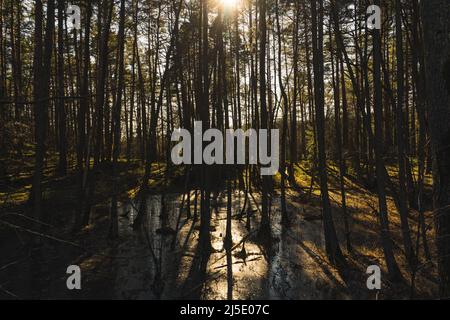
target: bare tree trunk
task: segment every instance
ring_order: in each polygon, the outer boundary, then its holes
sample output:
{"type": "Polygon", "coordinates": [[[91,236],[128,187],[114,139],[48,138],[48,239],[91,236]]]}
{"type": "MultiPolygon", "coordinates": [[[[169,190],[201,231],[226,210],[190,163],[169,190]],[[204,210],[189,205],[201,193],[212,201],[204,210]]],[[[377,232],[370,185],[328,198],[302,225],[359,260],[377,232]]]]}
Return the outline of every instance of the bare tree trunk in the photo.
{"type": "Polygon", "coordinates": [[[58,103],[57,107],[59,116],[58,122],[59,132],[58,146],[59,144],[59,154],[58,171],[61,176],[65,176],[67,173],[67,133],[66,122],[67,124],[66,109],[64,95],[65,95],[64,90],[64,22],[65,0],[58,0],[58,46],[57,59],[58,57],[57,80],[58,103]]]}
{"type": "Polygon", "coordinates": [[[14,98],[14,114],[16,122],[21,120],[22,112],[23,105],[21,104],[22,98],[22,68],[21,41],[22,43],[21,37],[22,7],[22,1],[11,1],[10,3],[11,7],[10,18],[11,23],[10,28],[11,37],[10,42],[11,47],[12,63],[13,88],[14,98]],[[17,20],[17,23],[14,21],[17,20]]]}
{"type": "Polygon", "coordinates": [[[433,156],[433,192],[434,212],[436,227],[436,234],[438,253],[438,268],[440,279],[440,296],[444,299],[450,299],[450,247],[449,243],[450,231],[450,152],[449,144],[450,138],[450,51],[450,40],[448,36],[450,32],[450,3],[446,0],[428,0],[421,2],[425,54],[426,88],[427,105],[430,125],[430,133],[433,156]]]}
{"type": "Polygon", "coordinates": [[[311,6],[312,28],[313,56],[314,80],[314,90],[316,121],[316,128],[318,156],[318,164],[322,205],[323,220],[325,241],[327,256],[332,264],[339,265],[344,263],[344,258],[341,251],[336,233],[332,216],[332,211],[328,191],[328,182],[326,160],[325,142],[324,107],[324,73],[323,42],[323,0],[318,0],[319,8],[317,11],[316,0],[311,0],[311,6]]]}
{"type": "Polygon", "coordinates": [[[283,226],[289,226],[289,218],[287,213],[286,204],[286,160],[286,143],[287,145],[288,107],[289,103],[287,94],[283,83],[281,55],[282,51],[282,41],[281,28],[280,21],[279,4],[278,0],[277,0],[276,5],[276,21],[278,41],[278,74],[279,84],[281,92],[283,104],[282,126],[281,149],[281,164],[280,168],[281,180],[281,208],[282,222],[283,226]]]}
{"type": "MultiPolygon", "coordinates": [[[[376,167],[377,185],[379,205],[379,211],[381,231],[381,238],[386,262],[390,278],[393,280],[398,280],[401,276],[393,251],[393,246],[389,228],[388,211],[387,207],[385,186],[386,182],[386,173],[384,169],[383,158],[382,160],[383,152],[382,138],[383,136],[382,127],[383,123],[382,116],[382,98],[381,75],[381,40],[380,31],[376,29],[372,30],[373,36],[373,45],[374,49],[373,68],[374,94],[375,131],[375,149],[376,167]]],[[[380,0],[376,1],[376,5],[380,5],[380,0]]]]}
{"type": "Polygon", "coordinates": [[[408,212],[406,191],[406,167],[405,140],[404,130],[405,131],[403,110],[404,98],[404,70],[403,47],[402,16],[401,18],[402,5],[400,0],[396,0],[395,3],[396,39],[397,77],[397,94],[396,117],[396,130],[398,155],[399,171],[398,175],[399,179],[399,201],[401,225],[405,254],[411,269],[414,269],[414,265],[416,264],[411,238],[408,216],[408,212]]]}
{"type": "MultiPolygon", "coordinates": [[[[108,44],[113,7],[113,0],[105,0],[101,9],[102,11],[102,20],[99,24],[100,37],[99,42],[99,63],[96,87],[96,93],[95,114],[92,120],[93,124],[94,124],[91,129],[95,141],[94,146],[94,166],[89,178],[89,185],[87,188],[87,194],[82,221],[82,225],[87,225],[89,221],[91,207],[95,193],[96,183],[96,174],[99,169],[100,158],[102,154],[103,146],[103,122],[104,114],[105,92],[106,77],[108,69],[108,44]]],[[[88,149],[87,159],[89,159],[90,153],[88,149]]],[[[86,171],[89,166],[89,162],[87,161],[86,171]]]]}
{"type": "Polygon", "coordinates": [[[54,0],[49,0],[47,4],[47,18],[44,45],[44,50],[42,55],[42,2],[38,0],[35,7],[36,22],[35,29],[35,45],[34,70],[35,74],[34,81],[35,113],[36,137],[36,147],[35,164],[31,198],[34,210],[34,217],[39,220],[44,218],[42,211],[42,183],[45,151],[48,111],[50,101],[49,97],[50,87],[50,77],[53,41],[53,34],[55,26],[55,4],[54,0]]]}
{"type": "MultiPolygon", "coordinates": [[[[351,239],[351,235],[348,212],[346,202],[345,178],[346,172],[346,165],[342,153],[342,133],[340,121],[341,121],[340,110],[340,70],[339,55],[336,54],[336,61],[333,55],[335,55],[333,50],[332,41],[330,41],[331,64],[332,68],[332,78],[334,97],[334,105],[335,111],[334,115],[335,125],[335,137],[339,167],[339,181],[341,196],[341,205],[343,213],[344,221],[345,235],[347,251],[350,253],[352,252],[351,239]]],[[[330,39],[333,39],[332,32],[332,27],[330,24],[330,39]]]]}
{"type": "Polygon", "coordinates": [[[89,107],[89,103],[90,99],[89,94],[89,80],[90,58],[90,34],[92,10],[92,6],[90,2],[88,2],[86,8],[83,55],[83,71],[81,87],[80,93],[81,91],[80,109],[77,116],[78,128],[77,159],[77,165],[79,184],[79,209],[75,219],[75,229],[80,229],[82,222],[82,216],[84,211],[84,207],[86,182],[85,176],[89,170],[90,148],[86,148],[86,117],[89,107]],[[85,158],[88,159],[87,166],[83,169],[83,162],[85,158]]]}
{"type": "MultiPolygon", "coordinates": [[[[267,7],[266,0],[261,0],[259,3],[260,16],[259,17],[259,76],[260,88],[259,86],[260,100],[260,110],[261,118],[260,129],[268,129],[269,118],[268,117],[266,88],[267,84],[266,79],[266,60],[267,38],[267,28],[266,13],[267,7]]],[[[263,242],[269,244],[271,236],[269,216],[268,197],[268,187],[269,180],[267,176],[262,176],[262,195],[261,199],[262,203],[262,210],[261,223],[259,232],[260,238],[263,242]]]]}
{"type": "Polygon", "coordinates": [[[118,204],[119,180],[117,164],[120,152],[121,136],[121,107],[124,88],[124,58],[125,36],[125,0],[121,0],[120,5],[120,17],[118,35],[118,76],[117,95],[113,111],[114,132],[112,172],[114,186],[113,195],[111,203],[110,221],[109,236],[112,238],[118,238],[118,217],[117,208],[118,204]]]}
{"type": "Polygon", "coordinates": [[[423,42],[419,39],[420,29],[420,23],[419,0],[413,0],[413,5],[412,46],[417,49],[412,50],[412,61],[413,65],[412,69],[413,81],[415,83],[416,91],[416,108],[418,116],[419,132],[417,154],[418,161],[417,196],[417,205],[421,227],[421,233],[424,249],[424,253],[427,260],[431,260],[431,255],[427,240],[426,229],[427,230],[424,212],[425,211],[424,200],[424,184],[426,165],[426,145],[427,133],[426,104],[425,99],[426,95],[425,82],[424,58],[423,53],[424,53],[423,42]]]}

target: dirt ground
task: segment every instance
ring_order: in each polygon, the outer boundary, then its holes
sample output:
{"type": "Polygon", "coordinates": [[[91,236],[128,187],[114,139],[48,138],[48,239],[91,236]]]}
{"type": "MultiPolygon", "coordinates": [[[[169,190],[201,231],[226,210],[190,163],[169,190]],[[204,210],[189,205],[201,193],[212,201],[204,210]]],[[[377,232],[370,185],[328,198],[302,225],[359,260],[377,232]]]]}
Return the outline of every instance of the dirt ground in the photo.
{"type": "MultiPolygon", "coordinates": [[[[119,216],[120,238],[114,242],[107,239],[109,206],[108,183],[102,183],[97,192],[105,196],[96,198],[90,225],[77,234],[70,233],[70,228],[76,208],[75,179],[50,181],[47,190],[48,207],[54,214],[49,226],[39,226],[25,217],[25,204],[22,193],[26,191],[26,184],[16,192],[4,192],[0,195],[1,203],[0,250],[2,254],[0,266],[0,298],[7,299],[36,298],[55,299],[225,299],[231,295],[233,299],[414,299],[436,298],[438,289],[435,260],[426,261],[422,248],[419,253],[420,267],[416,273],[413,291],[411,273],[403,255],[399,217],[391,198],[389,199],[390,223],[396,257],[404,280],[393,284],[388,277],[380,242],[376,194],[346,178],[347,204],[350,217],[352,252],[346,252],[345,247],[343,214],[340,208],[340,197],[335,171],[330,167],[330,195],[333,205],[333,215],[341,245],[348,266],[338,269],[329,264],[324,251],[323,229],[318,189],[303,169],[296,168],[296,180],[301,190],[290,188],[287,193],[287,208],[290,219],[290,227],[282,227],[278,191],[272,195],[270,212],[272,240],[269,248],[260,244],[256,236],[260,214],[259,193],[255,190],[248,198],[248,204],[244,214],[240,215],[245,199],[244,191],[234,191],[232,197],[232,251],[228,256],[224,246],[226,223],[226,192],[213,193],[212,202],[211,240],[213,249],[200,282],[193,276],[196,266],[194,262],[198,255],[199,221],[192,218],[195,209],[194,192],[190,193],[190,219],[182,195],[177,188],[156,186],[158,179],[153,179],[153,194],[148,196],[145,224],[141,231],[133,231],[131,226],[136,214],[136,190],[141,172],[129,170],[123,172],[123,186],[119,216]],[[72,264],[80,265],[82,272],[82,291],[69,291],[66,287],[66,267],[72,264]],[[368,265],[379,265],[382,270],[382,288],[378,291],[367,290],[366,285],[368,265]],[[28,244],[32,238],[39,238],[40,246],[31,248],[28,244]],[[227,273],[227,261],[231,261],[232,273],[227,273]],[[46,236],[38,235],[37,230],[46,236]]],[[[426,211],[426,221],[429,226],[427,238],[434,254],[434,234],[431,213],[426,211]]],[[[417,214],[413,211],[410,218],[412,232],[417,230],[417,214]]],[[[99,180],[108,181],[107,174],[99,180]]],[[[416,242],[416,231],[412,240],[416,242]]]]}

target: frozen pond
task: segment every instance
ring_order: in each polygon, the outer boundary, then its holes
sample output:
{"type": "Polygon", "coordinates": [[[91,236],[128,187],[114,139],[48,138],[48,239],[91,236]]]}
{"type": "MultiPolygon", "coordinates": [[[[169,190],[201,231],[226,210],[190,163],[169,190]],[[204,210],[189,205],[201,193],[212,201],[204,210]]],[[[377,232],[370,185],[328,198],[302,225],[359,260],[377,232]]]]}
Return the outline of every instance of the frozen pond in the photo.
{"type": "Polygon", "coordinates": [[[120,234],[121,240],[117,252],[117,256],[130,256],[130,259],[116,259],[114,267],[116,275],[114,285],[115,298],[122,299],[227,299],[231,287],[233,299],[330,299],[365,298],[361,296],[356,297],[350,295],[338,273],[329,266],[326,258],[319,253],[324,246],[320,211],[307,206],[295,206],[288,201],[288,208],[291,219],[291,226],[287,232],[280,224],[281,219],[279,199],[273,197],[270,213],[273,240],[271,249],[264,248],[254,240],[260,217],[257,195],[248,197],[250,206],[241,214],[245,199],[245,193],[236,191],[232,195],[232,237],[233,243],[231,253],[225,250],[224,239],[226,232],[226,221],[227,203],[226,192],[211,195],[211,242],[213,249],[208,261],[206,271],[199,271],[195,260],[202,253],[197,250],[199,234],[199,219],[194,220],[195,211],[198,215],[200,210],[199,200],[195,209],[195,192],[190,192],[190,217],[188,217],[186,195],[176,194],[154,195],[148,196],[144,220],[140,231],[133,231],[132,225],[137,213],[138,203],[125,204],[121,207],[120,218],[120,234]],[[228,264],[231,260],[232,269],[228,270],[228,264]],[[304,219],[315,215],[317,219],[304,219]]]}

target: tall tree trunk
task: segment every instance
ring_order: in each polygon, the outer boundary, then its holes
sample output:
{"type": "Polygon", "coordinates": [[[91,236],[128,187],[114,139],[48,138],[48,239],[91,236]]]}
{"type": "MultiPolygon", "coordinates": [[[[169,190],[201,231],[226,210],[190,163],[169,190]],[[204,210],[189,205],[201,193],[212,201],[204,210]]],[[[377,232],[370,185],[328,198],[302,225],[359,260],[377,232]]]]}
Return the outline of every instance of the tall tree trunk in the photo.
{"type": "Polygon", "coordinates": [[[417,205],[421,227],[421,235],[423,243],[425,256],[427,260],[431,260],[431,254],[427,240],[425,215],[424,194],[424,184],[426,165],[426,147],[427,133],[426,104],[425,99],[426,95],[425,83],[424,58],[423,54],[424,50],[423,43],[419,37],[420,31],[420,23],[419,0],[413,0],[413,4],[412,47],[417,49],[412,50],[412,61],[413,65],[412,69],[413,81],[415,83],[416,91],[416,108],[418,117],[419,131],[417,154],[418,161],[417,196],[417,205]]]}
{"type": "MultiPolygon", "coordinates": [[[[386,173],[384,169],[383,158],[383,149],[382,140],[383,134],[382,97],[381,74],[381,41],[380,30],[375,29],[372,31],[373,35],[373,70],[374,92],[375,135],[375,153],[377,184],[379,207],[379,214],[381,238],[386,262],[390,278],[393,280],[398,280],[401,276],[393,251],[393,246],[389,228],[388,211],[386,199],[386,192],[385,188],[386,180],[386,173]]],[[[375,5],[381,5],[379,0],[375,2],[375,5]]]]}
{"type": "Polygon", "coordinates": [[[436,226],[436,236],[438,256],[438,270],[440,278],[440,297],[446,299],[450,299],[450,179],[450,150],[449,146],[450,136],[450,42],[449,36],[450,32],[450,3],[446,0],[429,0],[421,2],[425,56],[426,84],[426,97],[430,128],[429,126],[433,159],[433,192],[434,214],[436,226]]]}
{"type": "Polygon", "coordinates": [[[110,221],[109,236],[112,238],[118,238],[118,204],[119,180],[117,163],[119,158],[121,139],[121,107],[124,88],[124,57],[125,35],[125,0],[121,0],[120,7],[120,17],[118,35],[118,76],[117,95],[113,111],[114,132],[113,135],[114,139],[113,144],[113,152],[112,173],[114,186],[113,187],[113,195],[111,203],[110,221]]]}
{"type": "Polygon", "coordinates": [[[34,210],[34,217],[39,220],[45,219],[42,212],[42,184],[46,139],[46,133],[49,103],[51,62],[53,49],[53,36],[55,25],[55,0],[49,0],[47,4],[47,18],[43,54],[42,51],[42,2],[37,0],[35,7],[35,40],[34,73],[34,88],[35,110],[36,142],[35,163],[31,198],[34,210]]]}
{"type": "Polygon", "coordinates": [[[328,182],[326,160],[325,140],[324,99],[324,69],[323,46],[323,0],[318,1],[319,7],[317,11],[316,1],[312,0],[311,5],[313,57],[314,81],[315,115],[316,113],[316,128],[318,156],[318,166],[320,181],[320,185],[322,204],[323,221],[325,241],[327,255],[331,263],[337,265],[344,263],[344,258],[341,251],[336,233],[332,216],[332,211],[328,191],[328,182]]]}
{"type": "Polygon", "coordinates": [[[22,57],[21,53],[22,41],[21,35],[22,11],[22,1],[11,1],[10,14],[10,19],[11,23],[10,28],[11,37],[10,42],[11,47],[12,65],[13,86],[14,100],[14,115],[16,121],[20,121],[23,109],[22,100],[22,57]],[[15,23],[16,19],[18,21],[15,23]]]}
{"type": "Polygon", "coordinates": [[[276,5],[276,22],[278,41],[278,72],[279,84],[282,97],[283,110],[282,121],[281,153],[280,173],[281,175],[281,208],[282,222],[283,226],[289,226],[289,218],[287,213],[286,204],[286,153],[288,119],[288,107],[289,103],[287,94],[283,83],[282,70],[282,61],[281,57],[282,49],[282,34],[280,21],[279,4],[278,0],[277,0],[276,5]]]}
{"type": "Polygon", "coordinates": [[[89,80],[90,58],[90,34],[92,10],[92,4],[87,1],[86,10],[83,50],[83,61],[81,86],[80,95],[81,95],[80,106],[77,117],[78,127],[77,156],[77,163],[79,190],[79,209],[75,218],[75,229],[77,229],[81,226],[84,209],[84,197],[86,185],[86,181],[87,173],[89,169],[90,151],[86,146],[86,117],[89,107],[90,98],[89,95],[89,80]],[[83,171],[83,161],[87,158],[87,164],[83,171]]]}
{"type": "MultiPolygon", "coordinates": [[[[266,0],[259,0],[259,8],[260,12],[259,19],[259,78],[260,108],[261,119],[260,128],[263,129],[268,129],[269,120],[268,116],[266,88],[267,84],[266,77],[266,61],[267,39],[267,24],[266,17],[267,5],[266,0]]],[[[260,229],[259,234],[262,241],[266,243],[270,242],[271,233],[270,228],[268,200],[268,186],[269,180],[267,176],[262,176],[262,195],[261,200],[262,212],[260,229]]]]}
{"type": "MultiPolygon", "coordinates": [[[[93,124],[92,129],[92,136],[95,141],[94,146],[94,163],[92,172],[90,174],[87,190],[87,196],[84,208],[82,224],[86,226],[89,222],[91,206],[95,194],[96,182],[96,174],[99,169],[100,158],[102,154],[103,146],[103,123],[104,113],[106,74],[107,76],[108,65],[109,61],[108,56],[108,44],[113,8],[113,0],[104,0],[102,9],[102,21],[99,22],[99,28],[100,34],[99,43],[100,47],[98,56],[99,60],[97,74],[95,110],[95,114],[92,120],[93,124]]],[[[90,151],[88,150],[87,158],[89,159],[90,155],[90,151]]],[[[86,171],[89,166],[89,162],[87,161],[86,171]]]]}
{"type": "Polygon", "coordinates": [[[397,79],[397,93],[396,116],[396,130],[399,170],[398,174],[399,182],[399,202],[401,225],[405,255],[412,270],[415,264],[415,260],[411,238],[408,216],[408,208],[406,192],[406,164],[405,143],[407,143],[404,132],[405,130],[403,109],[404,99],[404,69],[403,46],[402,17],[402,6],[400,0],[395,0],[395,7],[396,39],[397,79]]]}
{"type": "Polygon", "coordinates": [[[64,22],[65,0],[58,0],[58,53],[57,83],[58,105],[57,105],[59,117],[58,121],[59,133],[58,146],[59,144],[59,154],[58,171],[61,176],[65,176],[67,172],[67,133],[66,122],[67,124],[66,109],[64,95],[64,22]]]}
{"type": "MultiPolygon", "coordinates": [[[[334,57],[335,55],[333,50],[332,41],[330,41],[330,46],[332,73],[332,78],[334,97],[334,102],[335,114],[334,112],[335,137],[339,167],[339,181],[341,196],[341,204],[344,221],[345,235],[347,251],[352,253],[351,237],[348,213],[346,202],[345,177],[346,173],[346,165],[342,153],[342,137],[340,109],[340,70],[339,55],[336,55],[336,61],[334,57]]],[[[332,27],[330,24],[330,39],[333,39],[332,32],[332,27]]]]}

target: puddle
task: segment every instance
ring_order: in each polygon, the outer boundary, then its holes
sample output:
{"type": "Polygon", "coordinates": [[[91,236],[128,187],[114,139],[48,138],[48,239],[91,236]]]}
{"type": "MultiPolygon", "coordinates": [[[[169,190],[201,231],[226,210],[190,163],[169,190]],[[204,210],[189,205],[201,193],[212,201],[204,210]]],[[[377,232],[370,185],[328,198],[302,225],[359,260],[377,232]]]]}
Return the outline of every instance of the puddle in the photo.
{"type": "MultiPolygon", "coordinates": [[[[260,201],[257,196],[249,197],[250,210],[245,210],[243,217],[240,214],[245,201],[245,193],[236,191],[232,195],[232,237],[233,243],[231,255],[227,253],[224,247],[224,239],[226,232],[226,191],[213,195],[211,199],[211,242],[213,251],[209,258],[204,281],[195,282],[191,279],[199,235],[199,218],[195,223],[192,217],[188,220],[186,208],[180,211],[183,202],[187,206],[182,194],[152,195],[148,197],[143,226],[140,231],[133,231],[132,224],[137,214],[138,203],[123,204],[119,211],[119,222],[120,242],[117,248],[116,256],[126,256],[130,259],[115,259],[115,268],[114,296],[118,299],[177,299],[192,298],[191,292],[199,291],[198,299],[227,299],[232,285],[232,299],[342,299],[349,298],[342,289],[344,283],[328,264],[326,258],[322,256],[323,241],[322,220],[310,221],[302,220],[302,213],[315,209],[295,206],[288,202],[288,207],[291,217],[291,226],[287,232],[282,229],[279,199],[272,198],[271,219],[273,242],[270,257],[255,241],[253,236],[259,224],[259,215],[256,202],[260,201]],[[230,259],[232,264],[231,273],[227,272],[230,259]]],[[[194,192],[190,192],[190,210],[193,217],[195,210],[194,192]]],[[[197,213],[201,210],[198,202],[197,213]]]]}

